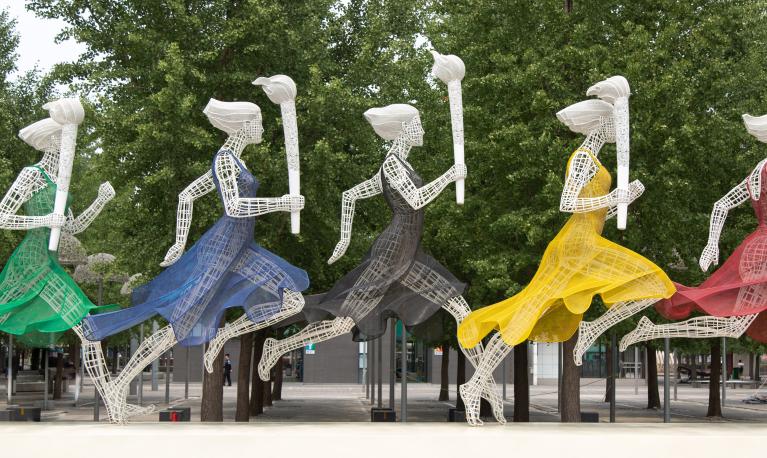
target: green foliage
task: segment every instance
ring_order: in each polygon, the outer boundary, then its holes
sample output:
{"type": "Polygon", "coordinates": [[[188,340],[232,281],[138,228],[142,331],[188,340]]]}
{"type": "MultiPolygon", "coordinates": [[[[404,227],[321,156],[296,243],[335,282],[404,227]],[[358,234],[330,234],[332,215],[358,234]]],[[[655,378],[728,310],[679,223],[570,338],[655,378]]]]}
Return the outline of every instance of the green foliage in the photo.
{"type": "MultiPolygon", "coordinates": [[[[263,144],[247,148],[243,157],[262,182],[261,196],[279,196],[287,191],[283,140],[278,108],[250,83],[255,77],[285,73],[297,82],[303,190],[307,200],[301,236],[290,236],[287,214],[266,215],[257,224],[257,242],[309,271],[314,292],[325,290],[356,264],[389,217],[381,198],[358,203],[352,243],[347,256],[331,267],[325,263],[338,239],[341,192],[377,172],[384,149],[361,115],[369,107],[396,102],[412,102],[421,110],[427,134],[425,146],[413,151],[413,162],[427,180],[443,172],[453,162],[446,88],[427,77],[431,62],[426,47],[462,56],[467,68],[464,90],[467,163],[469,170],[466,205],[456,207],[452,187],[428,207],[423,245],[469,286],[467,298],[475,308],[490,304],[516,293],[531,280],[544,249],[568,217],[557,210],[567,158],[582,139],[555,120],[556,111],[583,99],[588,86],[612,74],[624,74],[631,82],[632,177],[643,181],[648,191],[631,208],[628,231],[619,232],[609,223],[604,236],[639,252],[666,269],[674,280],[695,285],[707,276],[697,268],[697,258],[707,238],[710,207],[764,156],[764,147],[746,134],[739,115],[765,113],[767,33],[764,0],[661,0],[654,2],[577,1],[571,14],[564,13],[560,0],[529,1],[459,0],[397,2],[376,0],[235,1],[33,0],[28,6],[40,16],[65,20],[70,25],[60,36],[85,42],[88,50],[78,61],[57,66],[52,77],[91,99],[76,169],[77,208],[85,207],[101,180],[111,180],[118,196],[83,238],[89,251],[115,253],[123,271],[155,275],[174,235],[177,194],[206,169],[224,137],[208,124],[201,111],[209,98],[255,101],[262,109],[266,131],[263,144]]],[[[10,95],[8,82],[0,88],[0,134],[10,139],[38,108],[37,74],[10,95]]],[[[755,225],[750,209],[733,211],[721,240],[723,260],[755,225]]],[[[33,156],[16,140],[0,156],[0,187],[7,188],[17,170],[33,156]]],[[[211,195],[196,202],[190,245],[223,213],[217,198],[211,195]]],[[[6,16],[0,20],[0,73],[12,68],[14,38],[6,16]]],[[[614,146],[606,146],[600,158],[614,171],[614,146]]],[[[0,258],[14,244],[5,231],[0,237],[0,258]]],[[[590,309],[587,320],[604,310],[599,306],[590,309]]],[[[621,335],[634,326],[629,321],[617,330],[621,335]]]]}

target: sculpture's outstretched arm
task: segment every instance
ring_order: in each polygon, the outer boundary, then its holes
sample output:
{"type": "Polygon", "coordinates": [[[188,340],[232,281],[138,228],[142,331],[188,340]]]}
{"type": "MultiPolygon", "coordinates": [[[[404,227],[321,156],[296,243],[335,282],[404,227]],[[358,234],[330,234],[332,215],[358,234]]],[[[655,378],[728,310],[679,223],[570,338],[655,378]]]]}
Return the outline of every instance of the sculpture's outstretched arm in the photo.
{"type": "Polygon", "coordinates": [[[327,264],[331,264],[343,256],[348,248],[351,236],[356,201],[372,197],[382,193],[382,186],[380,173],[376,173],[375,176],[347,190],[342,193],[342,204],[341,231],[340,240],[327,264]]]}
{"type": "Polygon", "coordinates": [[[239,168],[231,154],[223,154],[216,157],[216,171],[224,202],[224,207],[228,216],[242,218],[251,217],[279,211],[291,212],[303,209],[304,200],[303,196],[287,195],[277,198],[240,198],[237,182],[239,168]]]}
{"type": "MultiPolygon", "coordinates": [[[[33,168],[29,167],[23,169],[14,182],[9,190],[0,201],[0,229],[17,230],[25,230],[43,227],[51,227],[55,222],[56,217],[52,215],[36,216],[30,216],[16,215],[17,212],[25,202],[29,199],[36,188],[43,185],[40,180],[42,177],[39,171],[33,168]]],[[[64,217],[61,217],[59,222],[63,224],[64,217]]]]}
{"type": "Polygon", "coordinates": [[[105,182],[99,187],[98,196],[88,208],[75,218],[70,211],[65,224],[63,230],[73,235],[83,232],[95,219],[103,209],[107,202],[113,199],[115,195],[115,191],[109,182],[105,182]]]}
{"type": "MultiPolygon", "coordinates": [[[[714,204],[710,219],[709,235],[707,243],[702,252],[699,262],[700,267],[705,272],[711,264],[717,265],[719,260],[719,255],[718,244],[729,210],[738,206],[750,199],[749,188],[748,184],[751,177],[748,177],[732,189],[714,204]]],[[[762,167],[758,167],[760,172],[762,167]]]]}
{"type": "Polygon", "coordinates": [[[466,177],[466,168],[464,164],[455,164],[446,172],[441,176],[433,181],[419,188],[412,181],[402,163],[395,156],[390,155],[384,162],[382,167],[386,178],[394,189],[398,190],[413,209],[419,209],[425,206],[435,199],[449,184],[456,181],[457,179],[466,177]]]}
{"type": "Polygon", "coordinates": [[[571,161],[560,202],[560,211],[571,213],[585,213],[604,208],[608,208],[608,218],[614,215],[616,210],[613,208],[623,201],[630,203],[642,193],[644,189],[637,179],[631,183],[628,195],[622,195],[621,190],[615,189],[608,194],[598,197],[580,198],[579,195],[584,186],[594,177],[598,170],[598,166],[587,152],[580,150],[574,155],[571,161]]]}
{"type": "Polygon", "coordinates": [[[207,173],[197,178],[179,194],[179,201],[177,211],[176,241],[172,247],[168,251],[164,260],[160,265],[166,267],[174,263],[180,258],[184,251],[186,244],[193,214],[193,202],[198,198],[210,192],[216,188],[213,179],[212,171],[208,171],[207,173]]]}

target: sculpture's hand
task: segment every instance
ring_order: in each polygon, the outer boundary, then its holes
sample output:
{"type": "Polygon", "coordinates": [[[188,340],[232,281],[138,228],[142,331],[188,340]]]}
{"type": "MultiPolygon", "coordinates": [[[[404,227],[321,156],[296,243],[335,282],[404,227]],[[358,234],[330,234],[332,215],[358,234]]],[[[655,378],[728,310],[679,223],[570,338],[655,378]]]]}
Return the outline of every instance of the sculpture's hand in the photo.
{"type": "Polygon", "coordinates": [[[699,262],[702,271],[707,271],[711,264],[718,265],[719,261],[719,254],[718,245],[709,242],[704,248],[701,255],[699,262]]]}
{"type": "Polygon", "coordinates": [[[349,244],[349,240],[346,238],[342,238],[336,246],[332,255],[327,262],[328,264],[332,264],[343,256],[348,248],[349,244]]]}
{"type": "Polygon", "coordinates": [[[184,251],[184,244],[177,242],[169,249],[164,260],[159,264],[163,267],[167,267],[175,263],[182,255],[184,251]]]}
{"type": "Polygon", "coordinates": [[[98,197],[110,202],[114,198],[116,194],[112,186],[109,182],[105,182],[100,185],[98,192],[98,197]]]}
{"type": "Polygon", "coordinates": [[[305,199],[303,195],[298,195],[286,194],[281,197],[283,207],[289,212],[299,211],[303,210],[305,203],[305,199]]]}
{"type": "Polygon", "coordinates": [[[632,203],[638,198],[642,195],[645,189],[644,185],[638,180],[633,180],[629,185],[629,202],[627,203],[632,203]]]}
{"type": "Polygon", "coordinates": [[[467,168],[465,164],[454,164],[450,170],[450,177],[451,181],[456,181],[460,179],[465,179],[467,175],[467,168]]]}
{"type": "Polygon", "coordinates": [[[66,216],[54,213],[51,213],[45,216],[45,222],[44,226],[52,229],[57,228],[62,228],[66,223],[66,216]]]}

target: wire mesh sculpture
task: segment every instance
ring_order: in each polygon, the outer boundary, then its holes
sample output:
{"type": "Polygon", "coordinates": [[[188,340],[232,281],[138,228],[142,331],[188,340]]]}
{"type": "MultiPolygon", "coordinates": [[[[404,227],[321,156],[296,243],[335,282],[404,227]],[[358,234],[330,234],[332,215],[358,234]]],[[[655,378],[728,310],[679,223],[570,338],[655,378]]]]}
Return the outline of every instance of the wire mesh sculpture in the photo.
{"type": "MultiPolygon", "coordinates": [[[[375,241],[360,265],[346,275],[327,293],[308,297],[303,312],[310,324],[298,333],[282,340],[267,339],[263,348],[263,355],[258,367],[259,377],[268,381],[271,369],[283,354],[310,343],[318,343],[353,331],[355,340],[373,339],[384,334],[388,317],[397,316],[409,327],[423,322],[441,308],[446,309],[460,323],[470,310],[461,294],[466,287],[433,258],[421,250],[420,242],[423,229],[424,207],[433,200],[451,183],[466,176],[465,164],[456,164],[436,180],[425,184],[407,160],[412,147],[422,145],[424,134],[417,109],[409,105],[396,104],[368,110],[365,117],[378,135],[392,143],[380,169],[374,176],[342,193],[341,237],[327,263],[331,264],[344,255],[349,245],[356,201],[382,194],[393,214],[392,222],[375,241]],[[329,315],[336,318],[329,320],[317,321],[329,315]]],[[[502,401],[495,390],[492,379],[487,379],[481,394],[490,401],[497,420],[504,422],[502,401]]],[[[480,344],[464,351],[473,365],[478,361],[482,348],[480,344]]],[[[208,364],[213,358],[205,358],[208,364]]]]}
{"type": "MultiPolygon", "coordinates": [[[[636,328],[621,339],[620,346],[622,350],[635,343],[665,337],[703,338],[716,337],[739,337],[744,333],[761,342],[767,342],[767,319],[762,312],[767,311],[767,199],[762,198],[767,191],[767,159],[760,161],[747,177],[714,204],[711,215],[708,241],[701,254],[699,265],[703,271],[719,262],[719,240],[729,211],[750,200],[758,221],[757,229],[749,234],[722,266],[696,288],[677,284],[677,293],[671,298],[656,304],[656,310],[669,320],[680,320],[697,311],[708,315],[668,324],[656,325],[644,316],[636,328]]],[[[743,118],[748,132],[755,136],[759,141],[767,142],[767,116],[755,117],[745,114],[743,118]]]]}
{"type": "MultiPolygon", "coordinates": [[[[70,329],[81,339],[84,348],[99,347],[90,349],[91,358],[89,372],[98,390],[103,393],[108,377],[100,345],[94,344],[84,338],[81,329],[81,320],[88,314],[111,310],[114,306],[99,307],[93,304],[62,267],[56,251],[49,250],[52,228],[62,228],[65,241],[72,234],[80,233],[89,226],[115,194],[109,182],[100,186],[97,199],[82,213],[76,217],[66,207],[59,212],[54,211],[62,168],[71,170],[71,162],[62,166],[62,124],[48,117],[23,129],[19,133],[20,138],[34,148],[44,153],[42,159],[34,165],[23,169],[0,203],[0,229],[27,230],[27,234],[11,256],[0,275],[0,331],[18,335],[21,341],[32,346],[47,346],[57,341],[53,336],[70,329]],[[25,215],[16,214],[23,207],[25,215]]],[[[77,99],[61,99],[45,106],[63,123],[78,124],[82,121],[82,107],[77,99]]],[[[74,154],[75,137],[68,137],[67,154],[74,154]]],[[[132,408],[131,413],[140,413],[132,408]]]]}
{"type": "Polygon", "coordinates": [[[514,297],[472,312],[458,328],[458,339],[463,347],[473,347],[496,328],[499,332],[490,339],[476,372],[468,382],[459,388],[466,406],[467,420],[471,425],[482,425],[479,415],[480,392],[487,379],[513,347],[527,339],[548,342],[566,341],[575,333],[584,313],[590,306],[595,295],[599,294],[610,309],[613,318],[607,319],[605,323],[628,316],[662,298],[670,297],[674,291],[673,285],[661,269],[648,260],[630,250],[605,239],[601,235],[605,220],[615,215],[619,203],[630,203],[641,195],[644,189],[639,181],[631,182],[628,191],[620,188],[610,191],[611,175],[596,157],[605,142],[622,143],[618,151],[627,151],[628,120],[627,102],[621,100],[629,96],[629,86],[624,77],[612,77],[590,88],[587,94],[599,96],[602,100],[592,99],[574,104],[557,113],[557,117],[574,132],[586,134],[586,140],[569,158],[565,183],[560,202],[560,211],[574,214],[547,247],[537,271],[529,285],[514,297]]]}
{"type": "Polygon", "coordinates": [[[87,338],[95,341],[134,326],[158,314],[164,317],[170,324],[143,341],[119,376],[111,382],[105,401],[111,407],[110,422],[126,421],[126,400],[129,383],[149,364],[177,343],[186,346],[203,344],[214,337],[225,311],[230,308],[241,307],[256,329],[272,325],[299,311],[304,302],[300,293],[310,285],[307,274],[254,242],[254,230],[257,216],[277,211],[296,212],[304,208],[303,196],[287,195],[277,198],[256,198],[259,182],[240,160],[241,153],[248,144],[261,142],[263,132],[260,109],[255,104],[244,102],[222,102],[211,99],[204,112],[213,125],[230,135],[215,156],[210,170],[191,183],[179,196],[177,216],[176,242],[168,251],[161,265],[169,267],[148,283],[134,289],[132,293],[132,307],[115,312],[89,317],[84,323],[84,332],[87,338]],[[226,214],[194,244],[191,249],[184,253],[191,221],[193,201],[217,189],[226,214]]]}

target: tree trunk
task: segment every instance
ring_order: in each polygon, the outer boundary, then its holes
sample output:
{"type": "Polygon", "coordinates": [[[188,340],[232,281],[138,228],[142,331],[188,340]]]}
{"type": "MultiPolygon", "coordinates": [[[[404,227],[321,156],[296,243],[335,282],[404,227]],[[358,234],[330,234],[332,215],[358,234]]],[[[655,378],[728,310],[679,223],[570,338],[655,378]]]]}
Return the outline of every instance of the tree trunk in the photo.
{"type": "MultiPolygon", "coordinates": [[[[202,393],[201,408],[201,421],[206,422],[223,422],[223,369],[224,353],[220,352],[213,364],[214,370],[211,374],[204,370],[202,393]]],[[[204,345],[206,350],[208,345],[204,345]]]]}
{"type": "MultiPolygon", "coordinates": [[[[119,351],[119,347],[114,347],[113,350],[113,354],[112,367],[111,371],[113,375],[117,374],[118,356],[119,351]]],[[[106,344],[101,344],[107,349],[106,344]]]]}
{"type": "MultiPolygon", "coordinates": [[[[466,382],[466,361],[465,356],[460,349],[457,352],[457,366],[456,383],[457,387],[459,387],[466,382]]],[[[456,410],[461,411],[465,411],[465,406],[463,400],[460,395],[460,391],[458,391],[456,398],[456,410]]]]}
{"type": "Polygon", "coordinates": [[[263,403],[265,407],[270,407],[273,405],[272,398],[272,385],[274,378],[274,367],[270,373],[270,379],[266,382],[264,382],[264,389],[263,394],[264,398],[263,403]]]}
{"type": "Polygon", "coordinates": [[[253,349],[253,333],[248,333],[241,336],[240,341],[240,353],[238,367],[237,390],[237,395],[235,421],[240,422],[248,422],[250,417],[249,412],[249,401],[250,375],[253,349]]]}
{"type": "Polygon", "coordinates": [[[580,367],[576,366],[572,357],[578,337],[578,332],[568,340],[563,343],[563,353],[561,390],[560,400],[561,404],[560,408],[561,422],[581,422],[580,401],[580,367]]]}
{"type": "Polygon", "coordinates": [[[658,384],[657,361],[655,349],[646,344],[647,364],[647,385],[648,389],[647,394],[648,399],[647,408],[650,409],[660,409],[661,407],[658,384]]]}
{"type": "Polygon", "coordinates": [[[253,354],[253,365],[251,389],[250,410],[250,416],[256,416],[263,413],[263,396],[264,384],[258,375],[257,366],[263,354],[263,347],[266,336],[266,329],[261,329],[263,330],[254,331],[253,336],[254,341],[253,354]]]}
{"type": "Polygon", "coordinates": [[[31,357],[31,363],[30,370],[35,371],[41,370],[40,369],[41,350],[38,348],[36,348],[32,350],[31,357]]]}
{"type": "Polygon", "coordinates": [[[62,392],[63,378],[64,356],[62,352],[58,352],[56,362],[56,369],[54,379],[53,399],[56,400],[61,399],[62,392]]]}
{"type": "Polygon", "coordinates": [[[697,380],[697,363],[698,355],[693,355],[691,359],[692,362],[690,366],[691,366],[691,372],[690,376],[691,382],[693,382],[697,380]]]}
{"type": "Polygon", "coordinates": [[[574,0],[564,0],[564,11],[569,14],[570,13],[571,13],[573,8],[573,4],[574,0]]]}
{"type": "Polygon", "coordinates": [[[713,343],[711,349],[711,366],[709,384],[709,397],[707,417],[722,417],[720,390],[721,364],[721,339],[712,339],[713,343]]]}
{"type": "Polygon", "coordinates": [[[441,361],[440,374],[440,384],[439,401],[449,401],[449,356],[450,350],[447,345],[443,345],[443,349],[441,361]]]}
{"type": "Polygon", "coordinates": [[[283,358],[279,358],[275,366],[275,373],[273,386],[272,391],[272,400],[274,401],[281,400],[282,385],[283,379],[283,371],[284,367],[283,362],[283,358]]]}
{"type": "Polygon", "coordinates": [[[514,367],[514,422],[529,422],[529,402],[528,357],[528,343],[526,341],[515,346],[513,359],[514,367]]]}
{"type": "Polygon", "coordinates": [[[72,352],[73,358],[73,364],[76,375],[79,373],[79,369],[81,362],[81,344],[79,340],[71,347],[73,348],[72,352]]]}

